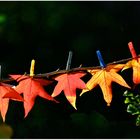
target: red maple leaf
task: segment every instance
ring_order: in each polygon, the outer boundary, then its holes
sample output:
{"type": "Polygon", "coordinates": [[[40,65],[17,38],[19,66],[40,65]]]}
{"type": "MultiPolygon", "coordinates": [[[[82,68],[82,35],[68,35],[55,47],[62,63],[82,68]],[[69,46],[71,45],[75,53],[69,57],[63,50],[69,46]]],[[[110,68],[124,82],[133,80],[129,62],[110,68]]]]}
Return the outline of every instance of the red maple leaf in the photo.
{"type": "Polygon", "coordinates": [[[79,89],[86,89],[86,85],[80,78],[84,76],[86,74],[84,73],[79,72],[77,73],[68,73],[62,74],[56,77],[55,76],[55,80],[59,81],[58,82],[57,85],[56,85],[54,90],[52,94],[52,97],[54,97],[60,94],[62,91],[63,90],[65,95],[67,99],[74,108],[76,109],[76,91],[77,87],[79,89]]]}
{"type": "Polygon", "coordinates": [[[0,82],[0,110],[3,121],[5,121],[5,117],[7,112],[9,103],[9,99],[15,100],[18,101],[23,101],[23,99],[19,94],[18,92],[13,89],[10,85],[0,82]]]}
{"type": "Polygon", "coordinates": [[[57,102],[53,97],[52,97],[44,90],[43,86],[48,85],[52,83],[52,81],[43,79],[39,78],[41,79],[34,78],[30,76],[20,75],[9,75],[18,82],[20,83],[15,87],[15,89],[19,94],[23,93],[24,100],[24,104],[25,116],[26,117],[31,110],[34,105],[35,101],[35,99],[38,95],[39,96],[45,99],[50,100],[57,102]]]}

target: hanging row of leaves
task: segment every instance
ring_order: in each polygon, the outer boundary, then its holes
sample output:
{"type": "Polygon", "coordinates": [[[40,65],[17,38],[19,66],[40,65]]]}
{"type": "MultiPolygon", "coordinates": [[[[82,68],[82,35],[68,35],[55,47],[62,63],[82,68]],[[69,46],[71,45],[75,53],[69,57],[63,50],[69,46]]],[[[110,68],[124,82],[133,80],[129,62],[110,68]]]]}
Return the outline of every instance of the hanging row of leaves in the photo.
{"type": "Polygon", "coordinates": [[[125,59],[111,63],[107,64],[108,65],[105,64],[101,55],[100,50],[96,51],[100,66],[94,67],[81,67],[70,69],[71,61],[72,57],[72,53],[70,50],[66,67],[66,70],[57,70],[49,73],[41,74],[34,74],[35,60],[32,60],[30,70],[30,74],[16,75],[8,75],[11,77],[7,80],[1,80],[0,87],[0,112],[4,122],[8,108],[9,103],[9,99],[23,102],[24,105],[25,115],[24,117],[27,117],[28,113],[30,112],[34,105],[36,97],[39,96],[45,99],[53,101],[57,103],[61,102],[54,99],[54,97],[55,97],[62,93],[62,90],[64,93],[66,98],[72,106],[76,109],[76,89],[80,89],[82,90],[80,96],[93,89],[98,85],[99,85],[102,91],[104,99],[108,106],[110,106],[112,99],[112,90],[111,86],[112,82],[115,82],[127,88],[131,88],[126,82],[123,78],[122,76],[117,73],[121,70],[123,71],[124,70],[132,67],[133,69],[133,80],[134,84],[139,84],[140,82],[140,60],[139,56],[137,56],[133,46],[132,42],[128,42],[128,46],[132,55],[132,58],[125,59]],[[44,85],[45,86],[51,85],[54,81],[58,81],[54,89],[52,94],[46,93],[48,92],[44,89],[44,85]],[[88,73],[92,74],[91,75],[91,79],[86,83],[81,79],[79,78],[81,78],[87,74],[88,73]],[[18,84],[14,86],[9,84],[6,84],[10,81],[15,81],[13,80],[17,81],[18,84]],[[126,62],[126,64],[122,64],[122,62],[126,62]],[[23,94],[23,96],[20,95],[23,94]]]}

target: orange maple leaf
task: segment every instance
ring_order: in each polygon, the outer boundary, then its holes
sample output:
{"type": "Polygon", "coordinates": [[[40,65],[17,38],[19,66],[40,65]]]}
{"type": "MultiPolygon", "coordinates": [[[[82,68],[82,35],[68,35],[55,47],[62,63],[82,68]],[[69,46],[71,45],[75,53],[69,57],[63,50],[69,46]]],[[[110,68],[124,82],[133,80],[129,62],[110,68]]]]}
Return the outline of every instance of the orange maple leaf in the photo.
{"type": "Polygon", "coordinates": [[[122,71],[128,69],[128,68],[132,68],[133,70],[133,80],[134,84],[140,84],[140,58],[138,57],[137,56],[132,43],[133,42],[129,42],[128,45],[129,48],[132,56],[132,60],[131,60],[127,62],[122,70],[122,71]]]}
{"type": "Polygon", "coordinates": [[[60,94],[62,91],[63,90],[65,95],[67,99],[74,108],[76,109],[76,91],[77,87],[79,89],[85,89],[86,87],[86,85],[80,78],[84,76],[85,74],[86,73],[79,72],[77,73],[68,73],[62,74],[56,77],[55,76],[55,80],[59,81],[58,82],[57,85],[56,85],[54,90],[52,94],[52,97],[54,97],[60,94]]]}
{"type": "MultiPolygon", "coordinates": [[[[123,68],[124,64],[113,64],[115,65],[110,65],[103,67],[105,68],[99,69],[88,70],[88,72],[92,74],[93,75],[91,79],[87,82],[86,87],[87,85],[87,89],[83,89],[80,95],[80,96],[84,93],[90,90],[91,90],[98,85],[99,85],[103,93],[104,99],[107,103],[108,107],[109,106],[112,100],[112,88],[111,86],[112,82],[115,82],[125,87],[130,88],[123,78],[117,73],[117,72],[123,68]]],[[[102,58],[101,57],[100,65],[104,65],[103,62],[102,58]]]]}

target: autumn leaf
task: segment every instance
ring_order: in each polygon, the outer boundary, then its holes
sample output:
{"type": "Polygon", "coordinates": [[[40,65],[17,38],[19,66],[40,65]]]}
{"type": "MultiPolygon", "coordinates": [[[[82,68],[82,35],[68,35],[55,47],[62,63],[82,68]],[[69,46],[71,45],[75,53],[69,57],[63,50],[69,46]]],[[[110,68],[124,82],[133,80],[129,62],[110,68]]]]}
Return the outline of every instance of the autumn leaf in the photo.
{"type": "Polygon", "coordinates": [[[45,99],[50,100],[57,102],[57,101],[50,96],[43,88],[43,86],[48,85],[52,83],[52,81],[41,79],[31,78],[33,77],[22,75],[10,75],[12,78],[16,80],[17,78],[21,79],[19,81],[19,83],[15,88],[16,91],[21,94],[22,93],[23,93],[24,101],[25,117],[26,117],[31,110],[34,105],[35,101],[35,99],[38,95],[39,96],[45,99]]]}
{"type": "Polygon", "coordinates": [[[134,48],[132,42],[129,42],[128,45],[129,48],[132,56],[132,60],[131,60],[127,62],[122,70],[122,71],[128,69],[128,68],[132,68],[133,70],[133,80],[134,84],[140,84],[140,58],[137,56],[134,48]]]}
{"type": "Polygon", "coordinates": [[[78,71],[74,73],[73,73],[69,71],[70,69],[71,62],[72,58],[72,53],[73,55],[72,51],[69,51],[68,60],[67,59],[66,70],[68,72],[60,74],[54,78],[57,82],[58,81],[57,85],[56,85],[52,94],[52,97],[56,97],[57,96],[63,91],[64,91],[64,93],[67,99],[72,106],[76,109],[77,109],[76,106],[76,89],[85,89],[86,87],[85,83],[80,78],[84,76],[86,73],[79,71],[78,73],[78,71]]]}
{"type": "Polygon", "coordinates": [[[77,73],[68,73],[62,74],[56,77],[55,76],[55,80],[59,81],[58,82],[54,89],[53,94],[52,92],[52,97],[56,97],[57,96],[63,91],[64,91],[64,93],[67,99],[74,108],[76,109],[76,89],[85,89],[86,87],[85,83],[79,78],[83,77],[85,74],[86,73],[79,72],[77,73]]]}
{"type": "Polygon", "coordinates": [[[35,78],[33,77],[34,73],[33,74],[32,70],[34,71],[33,65],[31,62],[30,75],[32,76],[20,75],[11,75],[10,74],[11,78],[15,79],[15,80],[20,83],[15,87],[15,89],[19,94],[23,93],[24,103],[25,117],[26,117],[33,107],[35,102],[36,97],[39,96],[45,99],[57,102],[53,97],[52,97],[44,90],[43,86],[46,86],[52,83],[52,81],[44,79],[39,78],[35,78]]]}
{"type": "Polygon", "coordinates": [[[5,121],[5,117],[7,112],[9,103],[9,99],[15,100],[18,101],[23,101],[23,99],[19,94],[19,93],[14,90],[10,85],[0,82],[0,110],[3,121],[5,121]]]}
{"type": "Polygon", "coordinates": [[[100,64],[102,67],[101,69],[97,69],[89,70],[87,71],[93,75],[91,79],[87,82],[86,87],[87,85],[87,89],[83,89],[80,95],[80,96],[86,92],[93,89],[94,88],[98,85],[99,85],[103,93],[104,100],[106,101],[108,106],[109,106],[112,100],[112,88],[111,86],[112,82],[115,82],[121,85],[122,86],[129,88],[130,88],[123,78],[117,73],[117,72],[123,68],[124,64],[119,64],[107,65],[107,66],[105,65],[103,60],[99,51],[97,51],[97,53],[99,57],[98,57],[100,64]]]}

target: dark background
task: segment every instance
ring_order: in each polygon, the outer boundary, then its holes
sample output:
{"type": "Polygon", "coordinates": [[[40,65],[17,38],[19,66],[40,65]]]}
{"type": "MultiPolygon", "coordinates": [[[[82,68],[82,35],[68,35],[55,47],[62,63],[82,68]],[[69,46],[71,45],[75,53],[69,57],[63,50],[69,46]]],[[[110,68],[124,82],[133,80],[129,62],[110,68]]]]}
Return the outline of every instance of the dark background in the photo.
{"type": "MultiPolygon", "coordinates": [[[[71,67],[77,67],[81,64],[84,66],[95,66],[100,65],[96,56],[96,50],[100,50],[106,63],[107,63],[131,57],[131,55],[127,46],[129,41],[133,41],[134,47],[139,55],[140,48],[140,2],[104,2],[106,1],[99,2],[95,1],[83,2],[85,1],[78,2],[74,1],[68,2],[64,1],[58,2],[54,1],[46,2],[2,2],[1,0],[0,5],[0,63],[2,67],[2,78],[7,78],[9,74],[24,74],[24,72],[29,73],[30,63],[33,58],[36,60],[35,73],[44,73],[56,70],[57,68],[65,69],[69,50],[73,50],[73,55],[71,67]]],[[[13,138],[140,138],[140,128],[135,126],[135,116],[132,116],[125,111],[127,107],[124,103],[123,93],[126,89],[114,83],[112,86],[113,92],[113,99],[111,107],[107,107],[102,95],[100,88],[98,87],[91,91],[81,97],[78,96],[81,91],[77,89],[77,111],[73,109],[66,99],[63,94],[56,98],[62,103],[56,104],[37,97],[35,105],[29,115],[24,120],[24,112],[22,103],[16,102],[10,102],[10,107],[7,114],[6,121],[13,129],[13,138]]],[[[132,71],[130,70],[121,73],[128,84],[132,85],[132,71]]],[[[47,89],[51,95],[54,86],[53,84],[52,87],[47,89]]],[[[85,82],[88,81],[89,77],[85,77],[85,82]]]]}

